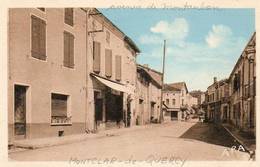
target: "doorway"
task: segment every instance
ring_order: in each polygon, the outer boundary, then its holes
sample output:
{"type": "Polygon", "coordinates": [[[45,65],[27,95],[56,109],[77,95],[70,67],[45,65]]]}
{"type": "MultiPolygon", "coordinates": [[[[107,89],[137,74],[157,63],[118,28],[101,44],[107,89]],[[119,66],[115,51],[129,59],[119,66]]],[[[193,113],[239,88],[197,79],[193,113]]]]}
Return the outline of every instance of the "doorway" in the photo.
{"type": "Polygon", "coordinates": [[[95,116],[95,130],[97,130],[100,123],[101,121],[102,123],[103,117],[103,113],[102,115],[103,107],[102,109],[103,105],[103,99],[101,97],[101,92],[95,91],[94,92],[94,102],[95,114],[94,112],[95,116]]]}
{"type": "Polygon", "coordinates": [[[26,137],[26,108],[27,110],[26,101],[26,95],[28,87],[28,86],[15,85],[14,90],[14,130],[15,138],[18,139],[22,139],[26,137]]]}

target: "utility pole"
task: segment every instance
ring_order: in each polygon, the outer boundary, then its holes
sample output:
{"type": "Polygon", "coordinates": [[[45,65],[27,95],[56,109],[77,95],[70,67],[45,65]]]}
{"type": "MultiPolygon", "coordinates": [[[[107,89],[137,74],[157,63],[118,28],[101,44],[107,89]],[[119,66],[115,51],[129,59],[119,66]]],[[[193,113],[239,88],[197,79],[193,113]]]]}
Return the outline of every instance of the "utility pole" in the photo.
{"type": "Polygon", "coordinates": [[[166,47],[166,40],[164,40],[163,53],[163,60],[162,75],[162,86],[161,95],[160,110],[160,115],[159,122],[162,123],[163,121],[163,108],[162,110],[163,106],[163,92],[164,78],[165,65],[165,61],[166,47]]]}

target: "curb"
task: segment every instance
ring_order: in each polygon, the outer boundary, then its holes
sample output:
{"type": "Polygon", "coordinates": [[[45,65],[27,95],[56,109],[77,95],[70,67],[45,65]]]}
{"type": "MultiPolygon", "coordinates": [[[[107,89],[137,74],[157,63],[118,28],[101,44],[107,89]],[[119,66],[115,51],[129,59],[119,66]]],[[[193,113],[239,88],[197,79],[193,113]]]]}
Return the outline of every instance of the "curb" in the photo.
{"type": "Polygon", "coordinates": [[[227,128],[223,125],[220,125],[234,138],[235,138],[238,143],[244,147],[247,153],[249,153],[251,159],[255,154],[255,151],[250,150],[244,143],[244,142],[239,139],[227,128]]]}
{"type": "MultiPolygon", "coordinates": [[[[32,144],[28,143],[24,143],[17,141],[18,142],[14,141],[12,144],[13,146],[18,148],[33,149],[37,149],[42,148],[55,146],[62,145],[70,144],[80,142],[82,142],[88,139],[96,139],[106,137],[110,137],[116,135],[122,134],[130,132],[135,131],[151,128],[153,128],[152,124],[148,124],[150,125],[144,125],[135,127],[118,129],[113,129],[101,131],[99,133],[93,134],[92,133],[90,134],[85,133],[81,134],[81,137],[79,134],[79,138],[75,138],[75,135],[74,138],[66,138],[62,140],[62,138],[56,138],[55,141],[49,142],[40,143],[32,144]]],[[[160,125],[164,125],[162,124],[157,124],[160,125]]],[[[157,127],[157,126],[158,125],[154,126],[157,127]]]]}

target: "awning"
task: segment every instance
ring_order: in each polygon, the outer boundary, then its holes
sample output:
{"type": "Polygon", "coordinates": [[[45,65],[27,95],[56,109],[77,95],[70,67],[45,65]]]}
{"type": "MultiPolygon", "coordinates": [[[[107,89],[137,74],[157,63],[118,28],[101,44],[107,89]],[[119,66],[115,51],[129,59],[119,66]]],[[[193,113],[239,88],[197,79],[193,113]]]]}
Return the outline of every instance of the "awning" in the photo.
{"type": "Polygon", "coordinates": [[[98,76],[94,75],[91,75],[94,77],[102,83],[107,86],[117,91],[123,92],[131,94],[135,93],[131,90],[131,89],[126,86],[125,85],[110,81],[106,79],[104,79],[98,76]]]}

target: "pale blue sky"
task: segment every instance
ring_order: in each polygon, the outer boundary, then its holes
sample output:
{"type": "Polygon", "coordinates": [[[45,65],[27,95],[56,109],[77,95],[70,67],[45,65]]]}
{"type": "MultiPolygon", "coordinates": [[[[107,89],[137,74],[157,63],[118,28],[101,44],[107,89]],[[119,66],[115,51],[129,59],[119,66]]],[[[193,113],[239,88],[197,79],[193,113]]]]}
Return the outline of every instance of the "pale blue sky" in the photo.
{"type": "Polygon", "coordinates": [[[205,91],[207,87],[212,83],[214,75],[219,79],[228,77],[233,67],[249,39],[255,30],[255,13],[254,9],[230,9],[208,10],[187,9],[185,10],[163,9],[100,9],[102,13],[106,16],[138,45],[142,52],[137,59],[138,63],[143,64],[149,64],[150,67],[160,71],[162,67],[163,41],[165,38],[167,41],[166,63],[165,74],[165,83],[185,81],[189,90],[199,89],[205,91]]]}

